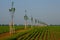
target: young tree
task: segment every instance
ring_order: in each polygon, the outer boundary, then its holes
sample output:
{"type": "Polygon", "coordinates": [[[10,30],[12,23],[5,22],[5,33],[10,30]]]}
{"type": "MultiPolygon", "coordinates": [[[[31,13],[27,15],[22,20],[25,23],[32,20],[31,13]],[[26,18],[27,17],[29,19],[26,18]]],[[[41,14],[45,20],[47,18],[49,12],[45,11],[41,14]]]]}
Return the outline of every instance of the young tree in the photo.
{"type": "Polygon", "coordinates": [[[47,24],[45,22],[41,23],[45,26],[47,26],[47,24]]]}
{"type": "Polygon", "coordinates": [[[33,17],[31,17],[31,29],[33,25],[33,17]]]}
{"type": "Polygon", "coordinates": [[[35,19],[35,25],[37,25],[37,19],[35,19]]]}
{"type": "Polygon", "coordinates": [[[27,26],[27,23],[28,17],[26,13],[27,11],[25,9],[25,14],[24,18],[25,22],[25,30],[27,26]]]}
{"type": "Polygon", "coordinates": [[[43,22],[41,20],[40,22],[40,26],[43,26],[43,22]]]}
{"type": "Polygon", "coordinates": [[[38,27],[40,25],[40,21],[38,19],[38,27]]]}
{"type": "Polygon", "coordinates": [[[10,33],[15,33],[14,22],[13,23],[14,19],[13,21],[15,9],[14,6],[13,8],[14,2],[12,2],[12,6],[9,10],[10,14],[11,12],[11,17],[10,28],[10,33]]]}
{"type": "Polygon", "coordinates": [[[44,22],[40,21],[40,23],[42,26],[46,26],[48,25],[44,22]]]}

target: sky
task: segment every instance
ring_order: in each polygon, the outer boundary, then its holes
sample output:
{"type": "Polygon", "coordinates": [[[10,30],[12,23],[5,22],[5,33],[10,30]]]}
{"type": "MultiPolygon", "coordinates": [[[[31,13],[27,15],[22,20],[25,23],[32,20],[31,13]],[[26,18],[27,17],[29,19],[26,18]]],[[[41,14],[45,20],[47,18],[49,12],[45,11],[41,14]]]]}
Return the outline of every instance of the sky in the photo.
{"type": "MultiPolygon", "coordinates": [[[[54,24],[55,26],[55,24],[59,25],[60,23],[60,0],[0,0],[0,24],[9,24],[9,23],[11,20],[11,13],[9,12],[9,8],[11,8],[11,2],[13,1],[14,2],[14,6],[16,9],[14,15],[14,24],[24,24],[24,20],[25,10],[27,10],[27,15],[30,19],[31,17],[31,16],[35,19],[37,19],[41,21],[46,22],[48,24],[54,24]]],[[[30,20],[27,21],[30,23],[30,20]]]]}

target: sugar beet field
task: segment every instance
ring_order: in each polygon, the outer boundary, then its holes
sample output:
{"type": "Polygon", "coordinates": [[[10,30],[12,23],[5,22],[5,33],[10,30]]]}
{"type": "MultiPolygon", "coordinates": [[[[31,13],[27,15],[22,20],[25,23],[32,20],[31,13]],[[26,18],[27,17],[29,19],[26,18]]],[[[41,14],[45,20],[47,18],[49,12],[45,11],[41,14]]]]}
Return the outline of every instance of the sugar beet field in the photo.
{"type": "Polygon", "coordinates": [[[60,40],[60,27],[58,26],[33,26],[32,28],[28,26],[27,29],[24,29],[24,26],[15,26],[16,32],[15,34],[10,35],[9,32],[9,27],[7,26],[0,26],[0,40],[60,40]]]}

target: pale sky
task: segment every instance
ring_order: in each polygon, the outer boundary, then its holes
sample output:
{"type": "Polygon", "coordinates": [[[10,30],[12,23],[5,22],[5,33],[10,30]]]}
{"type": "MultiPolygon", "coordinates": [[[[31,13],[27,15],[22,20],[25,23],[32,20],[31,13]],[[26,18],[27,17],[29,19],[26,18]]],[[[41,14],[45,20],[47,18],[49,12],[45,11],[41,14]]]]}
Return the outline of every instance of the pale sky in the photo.
{"type": "MultiPolygon", "coordinates": [[[[49,24],[58,24],[59,26],[60,22],[60,0],[13,0],[14,2],[14,6],[16,9],[14,16],[14,23],[17,24],[24,24],[24,17],[25,13],[24,10],[26,9],[27,10],[27,14],[29,18],[30,18],[32,14],[32,17],[44,22],[48,23],[49,24]]],[[[11,15],[9,11],[9,8],[11,8],[11,4],[12,0],[0,0],[0,24],[9,24],[9,23],[11,20],[11,15]]],[[[29,19],[28,23],[30,21],[29,19]]]]}

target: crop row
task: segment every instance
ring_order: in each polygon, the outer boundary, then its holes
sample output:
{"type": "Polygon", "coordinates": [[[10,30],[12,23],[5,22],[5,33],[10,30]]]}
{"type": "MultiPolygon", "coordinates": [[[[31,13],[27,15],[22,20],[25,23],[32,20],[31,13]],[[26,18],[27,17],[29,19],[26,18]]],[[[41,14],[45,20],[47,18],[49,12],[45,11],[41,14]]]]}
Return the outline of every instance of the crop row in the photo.
{"type": "Polygon", "coordinates": [[[28,30],[27,32],[20,33],[16,35],[18,36],[14,35],[16,36],[13,36],[13,39],[11,36],[10,40],[48,40],[49,31],[48,30],[46,27],[38,27],[40,28],[37,27],[35,28],[33,28],[32,30],[28,30]]]}
{"type": "MultiPolygon", "coordinates": [[[[28,30],[21,32],[23,31],[21,31],[17,33],[17,31],[14,35],[13,33],[13,36],[10,37],[5,40],[57,40],[58,39],[59,40],[60,38],[59,34],[60,36],[60,26],[52,26],[54,27],[50,26],[48,27],[33,27],[33,28],[29,30],[27,29],[28,30]]],[[[22,26],[23,29],[22,30],[25,28],[23,27],[22,26]]],[[[19,28],[20,27],[15,27],[18,28],[19,28]]],[[[19,30],[20,29],[18,29],[18,30],[19,30]]]]}
{"type": "MultiPolygon", "coordinates": [[[[5,33],[10,31],[10,27],[8,26],[0,26],[0,34],[5,33]]],[[[20,30],[24,29],[24,25],[20,25],[22,26],[14,26],[15,28],[15,30],[20,30]]],[[[30,28],[29,26],[28,28],[30,28]]]]}

